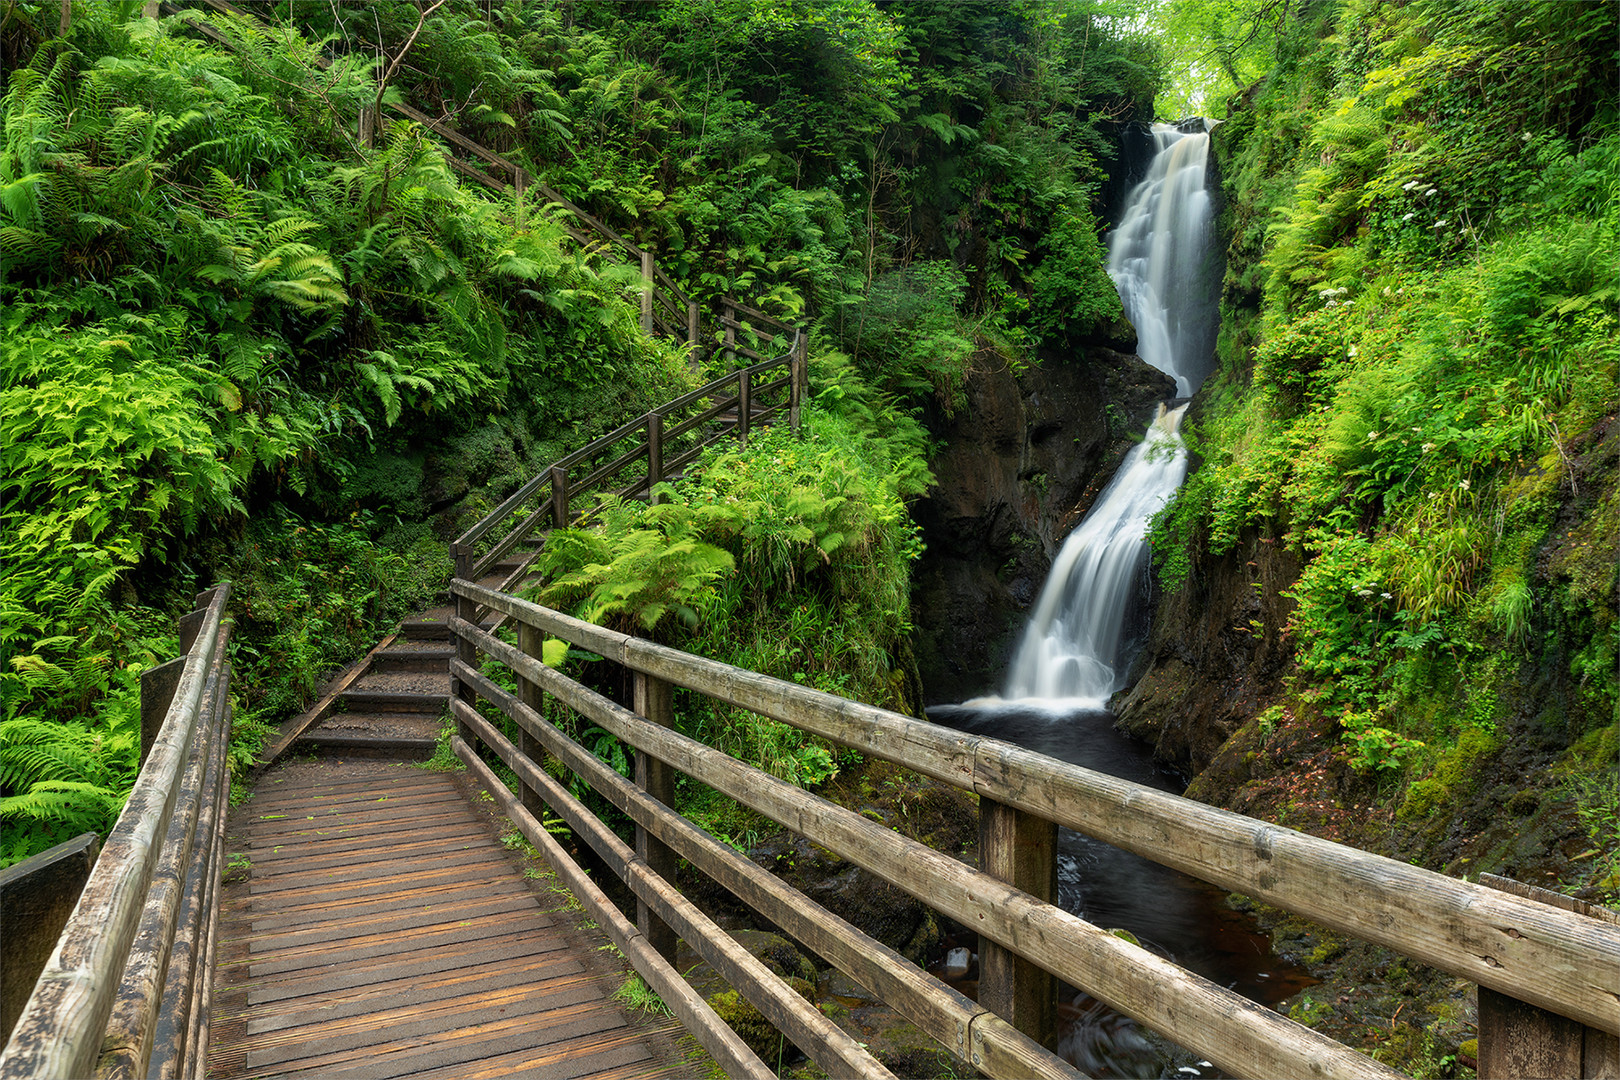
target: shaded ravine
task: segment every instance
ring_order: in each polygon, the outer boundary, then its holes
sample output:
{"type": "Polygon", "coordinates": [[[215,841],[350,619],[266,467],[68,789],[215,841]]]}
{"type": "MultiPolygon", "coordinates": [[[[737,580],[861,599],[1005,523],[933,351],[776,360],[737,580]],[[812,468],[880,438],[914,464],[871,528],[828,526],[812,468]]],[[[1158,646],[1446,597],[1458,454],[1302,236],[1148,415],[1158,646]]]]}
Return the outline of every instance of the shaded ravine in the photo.
{"type": "MultiPolygon", "coordinates": [[[[1186,476],[1188,455],[1177,428],[1190,396],[1211,368],[1217,276],[1205,265],[1212,231],[1212,201],[1206,188],[1209,133],[1200,125],[1154,126],[1157,152],[1147,176],[1132,192],[1110,243],[1109,272],[1138,334],[1140,358],[1176,380],[1177,401],[1165,403],[1079,526],[1067,537],[1035,605],[1000,695],[927,710],[930,720],[966,732],[991,736],[1110,775],[1179,794],[1183,781],[1154,763],[1149,748],[1117,732],[1105,702],[1122,688],[1136,645],[1131,632],[1147,589],[1148,552],[1145,537],[1153,515],[1169,501],[1186,476]]],[[[1104,928],[1128,931],[1143,946],[1252,999],[1275,1004],[1313,981],[1306,972],[1273,959],[1268,940],[1248,918],[1230,910],[1220,889],[1069,830],[1058,830],[1057,899],[1060,906],[1104,928]]],[[[1210,1075],[1214,1069],[1081,993],[1071,991],[1062,1010],[1061,1053],[1088,1073],[1117,1076],[1210,1075]]]]}

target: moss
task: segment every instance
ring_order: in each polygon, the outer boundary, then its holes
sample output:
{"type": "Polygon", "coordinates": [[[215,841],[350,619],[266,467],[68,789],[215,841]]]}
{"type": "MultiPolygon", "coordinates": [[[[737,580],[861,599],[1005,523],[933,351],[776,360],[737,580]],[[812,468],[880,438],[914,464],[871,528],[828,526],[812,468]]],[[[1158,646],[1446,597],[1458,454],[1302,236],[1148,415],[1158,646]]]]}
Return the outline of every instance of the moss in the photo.
{"type": "Polygon", "coordinates": [[[1612,770],[1620,760],[1620,723],[1612,723],[1606,727],[1593,730],[1580,737],[1570,748],[1558,766],[1559,772],[1612,770]]]}
{"type": "Polygon", "coordinates": [[[1484,759],[1500,750],[1503,740],[1497,732],[1485,728],[1473,727],[1464,730],[1451,748],[1442,755],[1428,778],[1414,782],[1408,789],[1397,816],[1400,821],[1420,821],[1431,817],[1443,807],[1455,803],[1472,793],[1479,767],[1484,759]]]}
{"type": "MultiPolygon", "coordinates": [[[[764,1061],[774,1063],[784,1057],[785,1039],[763,1014],[734,990],[727,990],[708,997],[708,1003],[717,1015],[764,1061]]],[[[784,981],[808,1001],[815,1001],[815,984],[802,978],[790,977],[784,981]]]]}
{"type": "Polygon", "coordinates": [[[1344,954],[1346,947],[1344,941],[1329,939],[1317,946],[1307,957],[1307,964],[1311,967],[1331,962],[1344,954]]]}

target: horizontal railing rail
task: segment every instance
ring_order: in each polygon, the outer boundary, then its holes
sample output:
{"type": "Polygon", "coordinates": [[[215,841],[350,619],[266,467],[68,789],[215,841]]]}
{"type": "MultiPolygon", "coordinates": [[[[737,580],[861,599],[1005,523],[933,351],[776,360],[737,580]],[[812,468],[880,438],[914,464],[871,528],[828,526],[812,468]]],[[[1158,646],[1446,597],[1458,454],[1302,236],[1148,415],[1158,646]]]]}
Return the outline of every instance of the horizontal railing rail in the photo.
{"type": "Polygon", "coordinates": [[[181,621],[183,655],[172,679],[154,681],[168,701],[148,701],[143,680],[143,711],[162,716],[132,791],[92,870],[0,1058],[0,1078],[119,1076],[191,1077],[206,1074],[213,961],[229,786],[227,754],[230,729],[228,638],[231,624],[223,617],[231,586],[226,582],[197,597],[198,609],[181,621]]]}
{"type": "MultiPolygon", "coordinates": [[[[455,715],[467,754],[480,744],[513,758],[473,703],[490,702],[525,732],[524,754],[552,753],[638,823],[638,851],[666,844],[814,949],[988,1075],[1058,1075],[1061,1063],[1045,1062],[971,1010],[1019,1000],[1027,986],[994,986],[995,979],[1025,979],[1019,962],[1069,982],[1239,1076],[1395,1075],[1377,1062],[1080,920],[1021,887],[1007,851],[1056,823],[1289,910],[1611,1035],[1620,1030],[1612,973],[1620,969],[1620,927],[1212,807],[1053,759],[995,739],[971,736],[597,627],[460,579],[451,585],[458,605],[455,715]],[[914,967],[902,974],[867,942],[840,953],[839,940],[861,942],[806,900],[720,856],[660,799],[615,780],[539,716],[540,694],[556,699],[637,749],[638,778],[645,757],[715,788],[895,885],[981,935],[980,1005],[951,1001],[944,986],[918,986],[914,967]],[[685,688],[974,792],[981,802],[984,871],[967,866],[680,736],[642,702],[668,701],[669,687],[685,688]],[[627,667],[636,679],[638,708],[629,712],[539,662],[540,641],[548,634],[627,667]],[[480,629],[466,616],[483,608],[517,621],[521,649],[480,629]],[[509,668],[527,697],[500,692],[476,667],[480,655],[509,668]],[[1014,961],[995,975],[986,953],[999,946],[1014,961]]],[[[511,765],[527,784],[527,768],[511,765]]]]}

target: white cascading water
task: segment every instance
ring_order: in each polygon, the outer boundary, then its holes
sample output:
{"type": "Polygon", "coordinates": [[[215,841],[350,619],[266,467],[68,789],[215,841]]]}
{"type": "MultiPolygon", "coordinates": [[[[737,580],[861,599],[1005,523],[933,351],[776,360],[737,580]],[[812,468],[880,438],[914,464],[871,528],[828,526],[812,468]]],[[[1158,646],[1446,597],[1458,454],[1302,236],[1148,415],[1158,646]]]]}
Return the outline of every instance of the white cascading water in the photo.
{"type": "Polygon", "coordinates": [[[1152,128],[1157,149],[1148,177],[1132,191],[1120,222],[1110,241],[1108,270],[1138,336],[1137,354],[1146,362],[1176,379],[1178,397],[1191,396],[1206,373],[1209,359],[1209,290],[1203,262],[1210,236],[1212,202],[1205,186],[1209,139],[1207,132],[1185,133],[1172,126],[1159,124],[1152,128]]]}
{"type": "MultiPolygon", "coordinates": [[[[1141,444],[1133,448],[1082,523],[1069,535],[1054,562],[1007,678],[1005,699],[1038,701],[1054,707],[1100,709],[1121,684],[1127,659],[1121,655],[1126,622],[1147,558],[1146,533],[1151,516],[1164,506],[1186,477],[1186,450],[1176,430],[1186,405],[1170,411],[1162,407],[1141,444]]],[[[1168,125],[1154,125],[1157,152],[1148,177],[1134,189],[1110,244],[1109,271],[1138,334],[1138,355],[1177,380],[1177,396],[1190,396],[1206,373],[1209,360],[1208,287],[1203,264],[1211,226],[1211,201],[1204,186],[1209,137],[1207,132],[1186,133],[1168,125]]]]}

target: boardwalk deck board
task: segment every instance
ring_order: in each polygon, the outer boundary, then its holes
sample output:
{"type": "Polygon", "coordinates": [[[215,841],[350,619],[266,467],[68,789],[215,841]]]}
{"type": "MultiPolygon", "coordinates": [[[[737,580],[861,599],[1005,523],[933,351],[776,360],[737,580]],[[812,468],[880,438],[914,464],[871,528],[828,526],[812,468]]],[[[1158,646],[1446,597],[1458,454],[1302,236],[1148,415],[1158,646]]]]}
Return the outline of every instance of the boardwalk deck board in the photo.
{"type": "Polygon", "coordinates": [[[546,914],[485,823],[448,776],[375,763],[294,763],[265,777],[260,796],[238,811],[232,846],[251,857],[250,881],[235,888],[222,909],[222,958],[217,972],[210,1076],[220,1077],[417,1076],[655,1077],[678,1074],[667,1043],[649,1042],[649,1026],[629,1024],[567,920],[546,914]]]}

